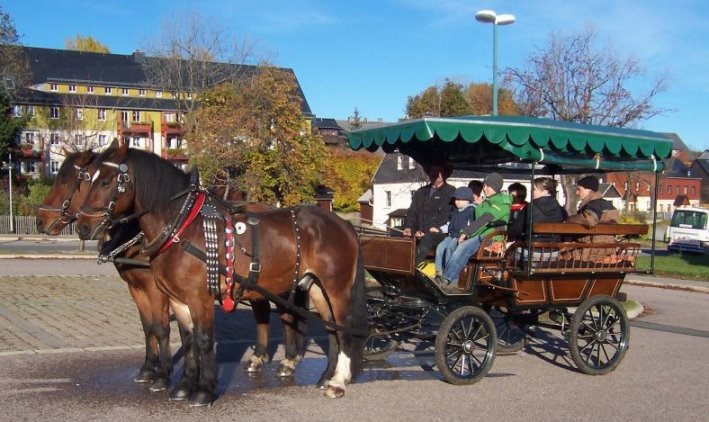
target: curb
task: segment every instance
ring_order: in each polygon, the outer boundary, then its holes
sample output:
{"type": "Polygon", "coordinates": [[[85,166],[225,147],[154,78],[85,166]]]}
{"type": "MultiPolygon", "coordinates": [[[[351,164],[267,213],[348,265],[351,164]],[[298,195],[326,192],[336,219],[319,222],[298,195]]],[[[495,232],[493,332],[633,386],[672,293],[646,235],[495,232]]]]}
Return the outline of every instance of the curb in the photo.
{"type": "Polygon", "coordinates": [[[653,281],[637,280],[629,280],[625,279],[624,284],[640,286],[645,287],[651,287],[668,289],[689,291],[702,293],[709,294],[709,287],[696,286],[690,285],[671,283],[653,281]]]}
{"type": "Polygon", "coordinates": [[[69,259],[96,260],[98,259],[96,255],[82,255],[68,254],[64,255],[54,254],[0,254],[0,259],[69,259]]]}

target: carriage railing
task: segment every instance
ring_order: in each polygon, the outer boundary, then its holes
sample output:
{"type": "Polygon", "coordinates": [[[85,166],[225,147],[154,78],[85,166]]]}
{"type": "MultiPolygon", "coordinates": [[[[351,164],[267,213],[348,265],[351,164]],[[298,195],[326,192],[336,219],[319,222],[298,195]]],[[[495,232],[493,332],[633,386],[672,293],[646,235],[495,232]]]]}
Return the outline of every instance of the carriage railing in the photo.
{"type": "Polygon", "coordinates": [[[605,224],[590,228],[577,224],[565,224],[539,223],[534,226],[534,234],[550,235],[563,240],[555,241],[533,241],[530,248],[524,241],[517,241],[510,245],[507,251],[507,267],[511,270],[528,270],[534,274],[586,272],[645,272],[636,267],[636,260],[641,252],[641,244],[630,239],[647,233],[648,226],[641,224],[632,225],[616,224],[605,224]]]}

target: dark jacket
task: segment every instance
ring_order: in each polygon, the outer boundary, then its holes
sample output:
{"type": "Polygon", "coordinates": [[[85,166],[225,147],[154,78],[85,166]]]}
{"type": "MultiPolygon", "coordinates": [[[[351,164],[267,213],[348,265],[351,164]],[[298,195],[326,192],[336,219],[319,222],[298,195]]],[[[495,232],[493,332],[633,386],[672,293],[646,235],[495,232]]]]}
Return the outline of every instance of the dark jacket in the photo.
{"type": "MultiPolygon", "coordinates": [[[[544,196],[534,200],[522,210],[519,212],[518,217],[509,223],[508,236],[510,240],[526,240],[528,232],[528,210],[532,210],[533,223],[563,223],[566,214],[563,208],[553,196],[544,196]]],[[[534,235],[533,239],[537,241],[552,241],[557,240],[554,235],[534,235]]]]}
{"type": "Polygon", "coordinates": [[[432,187],[430,184],[418,189],[414,194],[404,222],[404,228],[410,228],[413,232],[420,230],[425,233],[429,232],[430,228],[434,227],[439,228],[447,223],[451,209],[451,200],[455,190],[453,186],[446,183],[429,196],[432,187]]]}
{"type": "Polygon", "coordinates": [[[454,207],[450,214],[449,221],[447,228],[448,237],[458,237],[462,232],[464,228],[468,226],[471,221],[475,219],[475,207],[472,203],[461,209],[458,209],[454,207]]]}
{"type": "Polygon", "coordinates": [[[582,224],[587,227],[593,228],[600,223],[618,223],[619,218],[619,214],[612,203],[602,198],[601,192],[594,192],[581,202],[578,213],[569,217],[567,223],[575,223],[582,224]]]}

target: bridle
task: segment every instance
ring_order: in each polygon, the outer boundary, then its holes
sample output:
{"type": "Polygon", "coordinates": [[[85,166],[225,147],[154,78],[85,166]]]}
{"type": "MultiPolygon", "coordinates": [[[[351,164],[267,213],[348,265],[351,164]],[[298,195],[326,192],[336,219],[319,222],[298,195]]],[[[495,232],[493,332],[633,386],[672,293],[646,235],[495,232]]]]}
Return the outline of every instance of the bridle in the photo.
{"type": "MultiPolygon", "coordinates": [[[[128,165],[124,162],[119,164],[108,161],[104,161],[99,164],[118,169],[118,174],[116,178],[117,183],[110,196],[106,206],[99,208],[88,207],[84,204],[79,211],[79,214],[83,215],[89,218],[104,218],[94,229],[92,236],[96,234],[98,230],[104,227],[109,228],[117,222],[124,222],[129,221],[125,218],[119,219],[115,219],[113,214],[118,196],[126,191],[126,185],[132,181],[131,177],[128,173],[128,165]]],[[[92,186],[100,174],[100,168],[96,172],[90,179],[92,186]]]]}
{"type": "Polygon", "coordinates": [[[74,168],[78,171],[75,181],[62,203],[61,207],[55,207],[43,204],[36,207],[40,210],[49,213],[59,213],[59,218],[54,220],[46,230],[51,230],[56,224],[60,223],[67,225],[75,221],[77,218],[76,214],[69,213],[68,210],[72,202],[73,196],[80,186],[83,181],[88,181],[91,179],[91,175],[87,170],[88,164],[81,167],[73,163],[74,168]]]}

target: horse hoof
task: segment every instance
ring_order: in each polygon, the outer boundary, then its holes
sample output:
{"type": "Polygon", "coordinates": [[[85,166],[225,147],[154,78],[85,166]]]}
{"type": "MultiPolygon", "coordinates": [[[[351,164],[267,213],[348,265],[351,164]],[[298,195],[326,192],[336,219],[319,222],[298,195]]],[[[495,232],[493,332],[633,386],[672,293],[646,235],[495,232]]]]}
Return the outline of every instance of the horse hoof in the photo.
{"type": "Polygon", "coordinates": [[[178,385],[178,386],[174,388],[171,392],[169,396],[169,400],[174,401],[181,401],[188,400],[191,394],[191,390],[187,387],[178,385]]]}
{"type": "Polygon", "coordinates": [[[208,406],[212,404],[217,397],[212,393],[207,391],[198,391],[190,398],[189,403],[189,407],[199,407],[208,406]]]}
{"type": "Polygon", "coordinates": [[[139,372],[132,380],[136,383],[149,383],[154,382],[156,375],[154,370],[145,368],[142,368],[139,372]]]}
{"type": "Polygon", "coordinates": [[[329,398],[335,399],[336,398],[341,398],[343,397],[345,393],[345,389],[341,387],[329,386],[325,391],[324,395],[329,398]]]}
{"type": "Polygon", "coordinates": [[[261,360],[252,360],[247,364],[245,368],[245,372],[251,375],[255,375],[260,373],[263,367],[263,361],[261,360]]]}
{"type": "Polygon", "coordinates": [[[325,379],[321,379],[316,383],[316,387],[322,390],[326,389],[328,386],[329,380],[325,379]]]}
{"type": "Polygon", "coordinates": [[[275,375],[278,377],[284,378],[293,376],[296,370],[288,365],[282,364],[277,368],[275,375]]]}
{"type": "Polygon", "coordinates": [[[168,388],[170,383],[169,379],[165,378],[157,378],[150,387],[149,390],[152,392],[157,392],[166,391],[168,388]]]}

